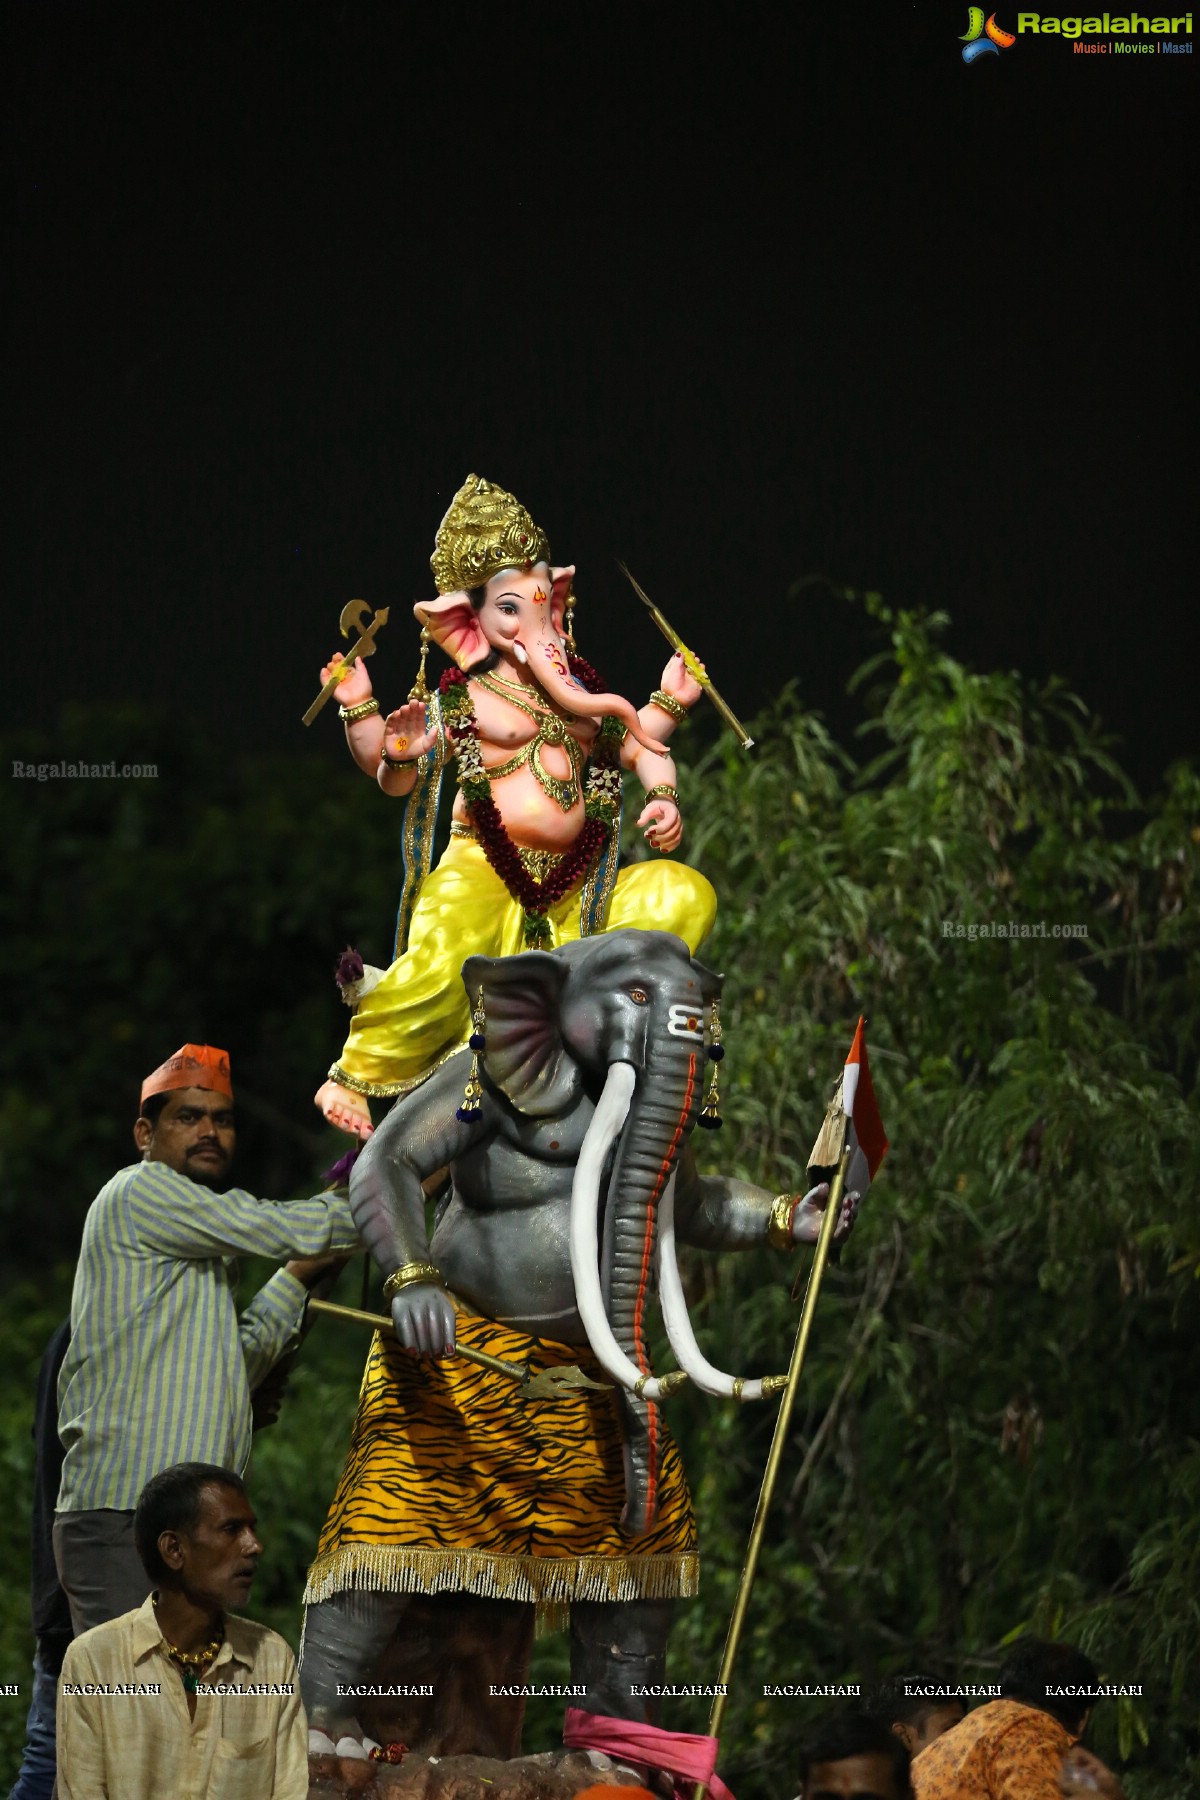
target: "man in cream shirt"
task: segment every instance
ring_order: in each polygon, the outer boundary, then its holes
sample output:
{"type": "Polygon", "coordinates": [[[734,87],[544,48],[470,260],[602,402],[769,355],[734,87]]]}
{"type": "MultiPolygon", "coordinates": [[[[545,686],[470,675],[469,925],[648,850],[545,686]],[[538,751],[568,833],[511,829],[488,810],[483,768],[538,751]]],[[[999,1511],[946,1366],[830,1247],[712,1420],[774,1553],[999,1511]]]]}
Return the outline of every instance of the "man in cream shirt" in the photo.
{"type": "Polygon", "coordinates": [[[307,1800],[307,1730],[292,1651],[278,1634],[231,1611],[247,1599],[261,1549],[251,1508],[239,1476],[213,1465],[185,1462],[152,1478],[137,1501],[134,1539],[153,1590],[141,1606],[84,1633],[70,1644],[63,1664],[58,1701],[58,1800],[277,1800],[307,1800]]]}

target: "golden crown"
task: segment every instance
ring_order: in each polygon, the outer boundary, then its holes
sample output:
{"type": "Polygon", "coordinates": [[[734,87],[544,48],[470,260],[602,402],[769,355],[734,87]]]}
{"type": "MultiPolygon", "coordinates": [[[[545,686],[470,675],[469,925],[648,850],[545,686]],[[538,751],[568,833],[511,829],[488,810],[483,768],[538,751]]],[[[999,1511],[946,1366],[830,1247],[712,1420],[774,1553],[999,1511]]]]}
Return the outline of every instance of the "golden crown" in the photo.
{"type": "Polygon", "coordinates": [[[505,568],[523,569],[550,558],[550,545],[545,535],[515,498],[498,486],[471,474],[454,496],[438,530],[430,563],[440,595],[481,585],[505,568]]]}

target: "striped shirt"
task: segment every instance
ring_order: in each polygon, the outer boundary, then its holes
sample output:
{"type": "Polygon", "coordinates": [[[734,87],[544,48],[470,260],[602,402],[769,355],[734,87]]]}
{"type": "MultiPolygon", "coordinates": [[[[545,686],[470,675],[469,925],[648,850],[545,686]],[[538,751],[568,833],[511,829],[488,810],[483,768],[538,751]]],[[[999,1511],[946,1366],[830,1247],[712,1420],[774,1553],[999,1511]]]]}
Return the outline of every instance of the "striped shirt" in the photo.
{"type": "Polygon", "coordinates": [[[70,1346],[59,1379],[59,1434],[66,1449],[58,1511],[131,1510],[149,1477],[180,1461],[205,1461],[242,1472],[251,1447],[250,1391],[297,1341],[308,1292],[285,1269],[274,1273],[239,1317],[234,1303],[238,1274],[234,1251],[281,1259],[359,1247],[347,1200],[331,1193],[290,1204],[263,1201],[238,1188],[219,1194],[156,1160],[124,1168],[103,1187],[87,1213],[72,1298],[70,1346]]]}

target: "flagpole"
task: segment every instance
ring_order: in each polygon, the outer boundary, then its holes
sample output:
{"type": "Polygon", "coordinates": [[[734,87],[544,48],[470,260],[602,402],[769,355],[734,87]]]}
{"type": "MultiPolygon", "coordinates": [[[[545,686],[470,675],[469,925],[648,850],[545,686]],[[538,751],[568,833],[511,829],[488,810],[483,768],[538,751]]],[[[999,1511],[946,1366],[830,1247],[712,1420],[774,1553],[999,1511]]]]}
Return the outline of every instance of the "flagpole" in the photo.
{"type": "MultiPolygon", "coordinates": [[[[727,1701],[727,1693],[748,1608],[767,1516],[778,1474],[809,1341],[817,1299],[840,1213],[851,1155],[847,1141],[850,1119],[844,1113],[840,1125],[840,1141],[836,1166],[810,1270],[790,1365],[769,1451],[718,1676],[719,1693],[715,1696],[706,1733],[718,1739],[727,1701]]],[[[701,1779],[694,1788],[692,1800],[704,1800],[708,1783],[701,1779]]]]}

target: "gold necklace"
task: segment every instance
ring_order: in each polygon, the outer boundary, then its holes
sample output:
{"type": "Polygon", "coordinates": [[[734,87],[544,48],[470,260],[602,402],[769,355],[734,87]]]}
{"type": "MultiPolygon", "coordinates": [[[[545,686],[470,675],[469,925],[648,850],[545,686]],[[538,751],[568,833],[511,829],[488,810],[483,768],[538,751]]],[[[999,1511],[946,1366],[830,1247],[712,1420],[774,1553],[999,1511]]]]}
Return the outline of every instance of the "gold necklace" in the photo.
{"type": "Polygon", "coordinates": [[[538,724],[538,729],[529,742],[504,763],[487,768],[488,779],[497,779],[527,766],[542,789],[565,812],[571,811],[581,798],[580,776],[585,759],[583,750],[558,713],[536,707],[519,695],[513,685],[489,674],[472,677],[487,690],[515,706],[538,724]],[[572,774],[566,778],[554,776],[545,768],[541,752],[544,745],[560,746],[566,750],[572,766],[572,774]]]}
{"type": "Polygon", "coordinates": [[[498,675],[495,670],[491,670],[472,678],[486,685],[497,686],[524,695],[540,692],[535,683],[524,683],[507,679],[498,675]]]}
{"type": "Polygon", "coordinates": [[[183,1651],[166,1638],[164,1633],[164,1642],[169,1658],[179,1666],[184,1689],[190,1696],[197,1693],[197,1675],[211,1663],[220,1651],[223,1641],[223,1635],[214,1638],[209,1644],[194,1652],[183,1651]]]}

